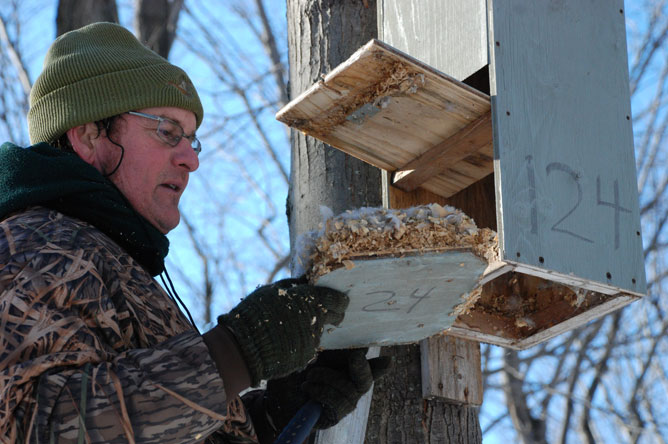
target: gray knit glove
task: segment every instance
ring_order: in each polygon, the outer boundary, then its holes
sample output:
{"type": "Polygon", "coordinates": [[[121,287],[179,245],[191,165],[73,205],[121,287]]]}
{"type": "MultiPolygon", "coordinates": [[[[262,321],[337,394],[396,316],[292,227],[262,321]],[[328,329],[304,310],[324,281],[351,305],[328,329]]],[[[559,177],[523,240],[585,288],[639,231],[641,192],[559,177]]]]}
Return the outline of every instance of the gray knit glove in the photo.
{"type": "Polygon", "coordinates": [[[303,368],[315,356],[325,324],[340,325],[349,302],[347,295],[331,288],[309,285],[305,279],[286,279],[273,284],[260,287],[245,298],[229,313],[218,317],[219,327],[227,327],[234,334],[249,371],[252,385],[256,387],[260,380],[283,376],[303,368]]]}

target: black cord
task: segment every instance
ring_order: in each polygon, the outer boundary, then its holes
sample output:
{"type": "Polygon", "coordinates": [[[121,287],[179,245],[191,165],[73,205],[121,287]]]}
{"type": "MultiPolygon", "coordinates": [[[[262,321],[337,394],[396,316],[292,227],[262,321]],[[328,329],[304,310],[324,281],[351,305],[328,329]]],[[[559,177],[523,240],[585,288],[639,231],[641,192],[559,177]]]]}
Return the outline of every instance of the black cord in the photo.
{"type": "Polygon", "coordinates": [[[121,155],[117,164],[113,170],[109,173],[107,174],[103,174],[104,177],[109,177],[115,173],[118,169],[120,166],[124,156],[124,147],[118,143],[114,141],[111,137],[107,136],[108,140],[113,144],[121,148],[121,155]]]}
{"type": "MultiPolygon", "coordinates": [[[[164,274],[167,278],[169,284],[168,286],[162,272],[160,275],[163,285],[167,293],[174,303],[179,309],[179,304],[184,309],[193,328],[201,335],[201,333],[197,327],[187,307],[183,302],[176,291],[166,268],[164,268],[164,274]]],[[[105,124],[105,135],[110,142],[120,148],[121,154],[118,162],[111,172],[103,175],[106,179],[107,178],[114,174],[119,168],[124,157],[124,147],[110,137],[111,128],[113,120],[109,119],[105,124]]],[[[128,205],[131,207],[128,201],[128,205]]]]}
{"type": "Polygon", "coordinates": [[[197,327],[187,307],[183,302],[176,291],[174,286],[168,273],[166,267],[163,273],[160,274],[160,277],[167,292],[170,297],[178,307],[179,303],[186,313],[190,322],[195,330],[201,335],[201,333],[197,327]],[[165,280],[165,276],[166,276],[169,286],[165,280]]]}
{"type": "MultiPolygon", "coordinates": [[[[201,335],[201,333],[197,327],[187,307],[183,302],[176,291],[166,268],[164,268],[164,274],[167,278],[169,284],[168,286],[161,272],[160,277],[164,287],[168,295],[176,305],[177,309],[179,308],[179,304],[184,309],[193,328],[201,335]]],[[[111,172],[103,175],[106,179],[107,178],[114,174],[119,168],[124,157],[124,147],[111,138],[110,135],[112,123],[115,119],[108,119],[104,125],[105,135],[110,142],[120,148],[121,154],[118,162],[111,172]]],[[[125,199],[129,207],[133,208],[131,204],[125,199]]],[[[120,194],[125,198],[125,195],[119,190],[120,194]]]]}

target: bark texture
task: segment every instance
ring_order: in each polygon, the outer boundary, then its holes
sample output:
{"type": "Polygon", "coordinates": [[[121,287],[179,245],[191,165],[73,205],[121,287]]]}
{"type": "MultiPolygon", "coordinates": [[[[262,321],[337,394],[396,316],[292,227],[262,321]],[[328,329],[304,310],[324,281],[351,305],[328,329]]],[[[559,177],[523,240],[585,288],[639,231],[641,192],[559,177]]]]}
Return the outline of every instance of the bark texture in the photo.
{"type": "MultiPolygon", "coordinates": [[[[295,245],[297,236],[306,231],[316,229],[321,221],[320,205],[327,206],[336,214],[351,208],[363,206],[381,206],[381,177],[380,170],[299,132],[291,130],[292,153],[291,158],[291,176],[287,209],[290,231],[291,246],[295,245]]],[[[287,6],[290,73],[290,99],[294,98],[346,59],[361,46],[377,34],[375,1],[364,2],[359,0],[287,0],[287,6]]]]}
{"type": "Polygon", "coordinates": [[[137,31],[138,39],[154,51],[163,57],[167,58],[176,35],[178,17],[183,5],[183,0],[137,0],[135,14],[135,28],[137,31]]]}
{"type": "Polygon", "coordinates": [[[482,442],[482,433],[479,425],[477,408],[447,403],[439,400],[423,400],[422,396],[421,379],[420,348],[418,344],[382,348],[381,355],[393,356],[394,366],[391,374],[376,383],[368,423],[365,444],[397,444],[401,443],[422,444],[469,444],[482,442]]]}

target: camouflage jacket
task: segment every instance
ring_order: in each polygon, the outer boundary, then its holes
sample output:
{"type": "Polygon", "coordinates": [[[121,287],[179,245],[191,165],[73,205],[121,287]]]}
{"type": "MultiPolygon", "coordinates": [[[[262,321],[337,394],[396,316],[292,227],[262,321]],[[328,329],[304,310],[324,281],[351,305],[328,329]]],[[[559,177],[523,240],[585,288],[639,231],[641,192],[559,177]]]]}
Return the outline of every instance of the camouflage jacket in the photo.
{"type": "Polygon", "coordinates": [[[0,221],[0,442],[107,442],[166,443],[209,442],[227,443],[256,442],[252,424],[239,398],[226,401],[223,383],[205,345],[161,287],[139,264],[107,236],[89,224],[42,207],[34,207],[0,221]]]}

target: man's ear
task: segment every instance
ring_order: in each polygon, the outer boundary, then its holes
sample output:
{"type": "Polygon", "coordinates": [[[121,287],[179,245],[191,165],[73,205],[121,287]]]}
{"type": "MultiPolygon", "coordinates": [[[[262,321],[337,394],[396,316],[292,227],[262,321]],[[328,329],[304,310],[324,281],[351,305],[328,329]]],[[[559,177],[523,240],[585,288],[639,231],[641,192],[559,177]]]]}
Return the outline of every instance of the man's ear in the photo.
{"type": "Polygon", "coordinates": [[[91,165],[97,167],[96,163],[97,163],[96,149],[101,138],[96,123],[88,123],[69,129],[66,133],[74,151],[80,158],[91,165]]]}

